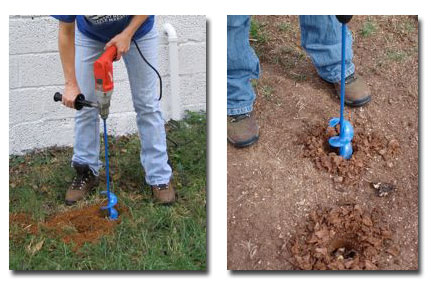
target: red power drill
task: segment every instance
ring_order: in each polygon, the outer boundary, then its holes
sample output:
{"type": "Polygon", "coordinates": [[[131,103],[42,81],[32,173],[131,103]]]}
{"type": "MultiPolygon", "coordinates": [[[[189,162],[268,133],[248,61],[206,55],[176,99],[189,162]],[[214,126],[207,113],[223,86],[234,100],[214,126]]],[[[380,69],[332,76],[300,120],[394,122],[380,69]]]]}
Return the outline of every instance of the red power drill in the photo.
{"type": "Polygon", "coordinates": [[[105,120],[108,117],[111,98],[114,86],[113,79],[113,62],[116,57],[117,53],[117,49],[114,45],[105,50],[103,54],[95,61],[94,66],[95,87],[95,91],[99,106],[99,110],[101,118],[105,120]]]}

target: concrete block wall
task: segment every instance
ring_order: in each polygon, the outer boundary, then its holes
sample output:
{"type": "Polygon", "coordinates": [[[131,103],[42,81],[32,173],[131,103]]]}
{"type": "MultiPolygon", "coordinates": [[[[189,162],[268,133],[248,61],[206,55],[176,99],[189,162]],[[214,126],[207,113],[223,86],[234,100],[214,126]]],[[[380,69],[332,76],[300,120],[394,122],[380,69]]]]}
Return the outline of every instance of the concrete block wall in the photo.
{"type": "MultiPolygon", "coordinates": [[[[57,41],[58,21],[50,16],[34,16],[10,16],[9,23],[9,154],[22,154],[30,150],[54,146],[72,146],[74,135],[74,111],[52,101],[54,92],[63,90],[63,75],[57,47],[57,41]]],[[[163,95],[161,106],[165,119],[170,119],[168,102],[170,93],[168,51],[168,41],[163,29],[163,23],[171,23],[177,32],[179,53],[179,94],[183,110],[196,111],[206,111],[206,16],[156,16],[156,24],[160,32],[159,53],[159,71],[163,80],[163,95]]],[[[112,96],[111,114],[109,118],[109,134],[118,135],[130,134],[137,132],[135,117],[125,64],[121,61],[114,64],[115,90],[112,96]]]]}

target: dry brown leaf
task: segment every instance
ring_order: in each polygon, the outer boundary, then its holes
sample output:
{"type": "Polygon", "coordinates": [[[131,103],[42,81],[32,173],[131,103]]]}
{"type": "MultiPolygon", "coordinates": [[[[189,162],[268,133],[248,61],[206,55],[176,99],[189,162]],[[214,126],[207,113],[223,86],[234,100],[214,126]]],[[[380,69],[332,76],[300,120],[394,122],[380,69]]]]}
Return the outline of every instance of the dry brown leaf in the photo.
{"type": "Polygon", "coordinates": [[[368,270],[377,270],[377,266],[370,261],[369,260],[365,260],[365,269],[368,270]]]}
{"type": "Polygon", "coordinates": [[[36,244],[32,246],[32,240],[30,243],[27,247],[26,250],[30,255],[34,255],[35,254],[39,251],[40,251],[44,243],[45,239],[42,240],[36,244]]]}
{"type": "Polygon", "coordinates": [[[363,224],[370,227],[373,226],[372,220],[371,219],[368,215],[364,215],[362,219],[363,224]]]}
{"type": "Polygon", "coordinates": [[[324,248],[316,248],[315,250],[316,252],[321,254],[325,256],[329,253],[328,252],[327,248],[323,247],[324,248]]]}
{"type": "Polygon", "coordinates": [[[328,238],[329,236],[329,231],[326,229],[321,229],[323,230],[316,231],[315,234],[318,238],[323,239],[321,240],[328,238]]]}

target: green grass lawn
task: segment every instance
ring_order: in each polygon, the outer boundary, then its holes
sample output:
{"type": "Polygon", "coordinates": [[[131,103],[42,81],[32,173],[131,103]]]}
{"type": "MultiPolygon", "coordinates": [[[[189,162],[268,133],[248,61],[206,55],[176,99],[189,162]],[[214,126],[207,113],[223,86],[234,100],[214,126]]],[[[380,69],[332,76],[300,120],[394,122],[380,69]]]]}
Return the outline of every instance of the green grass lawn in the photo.
{"type": "MultiPolygon", "coordinates": [[[[169,159],[174,171],[174,184],[178,194],[178,200],[174,206],[160,206],[153,203],[150,188],[144,184],[144,172],[139,159],[140,141],[136,135],[109,139],[112,185],[112,191],[117,194],[119,202],[126,208],[119,223],[111,234],[104,236],[95,243],[87,243],[78,250],[74,250],[74,244],[65,242],[40,226],[34,233],[10,222],[9,236],[10,240],[10,270],[206,270],[206,115],[197,113],[189,113],[183,122],[170,121],[167,125],[169,159]]],[[[103,178],[94,195],[72,207],[64,206],[64,194],[74,175],[74,171],[70,166],[72,148],[52,148],[43,151],[31,153],[23,156],[10,156],[9,161],[10,172],[9,197],[9,206],[11,214],[24,213],[36,224],[41,223],[56,214],[104,201],[104,196],[98,194],[105,186],[103,178]]],[[[104,160],[103,151],[100,159],[104,160]]],[[[104,176],[104,169],[99,172],[104,176]]]]}

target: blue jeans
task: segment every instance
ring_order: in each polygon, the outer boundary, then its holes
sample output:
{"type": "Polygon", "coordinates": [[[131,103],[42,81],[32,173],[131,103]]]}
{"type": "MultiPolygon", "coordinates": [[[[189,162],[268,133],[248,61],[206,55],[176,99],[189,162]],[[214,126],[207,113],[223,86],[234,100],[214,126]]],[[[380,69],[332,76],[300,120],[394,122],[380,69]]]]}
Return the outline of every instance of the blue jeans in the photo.
{"type": "Polygon", "coordinates": [[[260,72],[260,66],[258,58],[249,43],[250,17],[245,15],[239,15],[235,16],[227,16],[227,115],[236,115],[251,112],[253,108],[253,103],[255,98],[255,94],[250,82],[251,79],[258,79],[260,72]]]}
{"type": "MultiPolygon", "coordinates": [[[[130,49],[123,57],[127,69],[136,117],[138,131],[141,142],[141,148],[140,159],[146,174],[146,182],[151,185],[166,184],[170,181],[172,171],[168,163],[164,122],[160,109],[157,92],[157,78],[155,72],[150,69],[141,58],[135,45],[131,45],[130,49]]],[[[74,153],[72,159],[72,163],[87,164],[96,176],[103,163],[99,160],[100,144],[100,119],[98,109],[86,107],[76,113],[75,120],[75,130],[74,153]]],[[[103,51],[104,43],[88,38],[76,29],[75,46],[76,51],[75,62],[76,75],[81,92],[91,101],[96,101],[93,68],[93,64],[103,51]]],[[[158,34],[154,27],[149,33],[136,41],[147,60],[156,68],[158,57],[158,34]]],[[[110,114],[107,120],[110,129],[110,114]]]]}
{"type": "MultiPolygon", "coordinates": [[[[249,44],[250,17],[245,15],[237,15],[233,16],[227,16],[227,115],[235,115],[245,113],[252,111],[255,98],[255,93],[249,80],[258,78],[259,74],[259,61],[249,44]]],[[[320,77],[328,82],[335,83],[340,81],[341,67],[341,25],[333,14],[323,16],[300,16],[299,18],[301,33],[301,44],[308,54],[312,61],[320,77]]],[[[348,30],[346,45],[346,76],[352,75],[356,69],[352,61],[353,56],[352,47],[352,33],[348,30]]]]}

